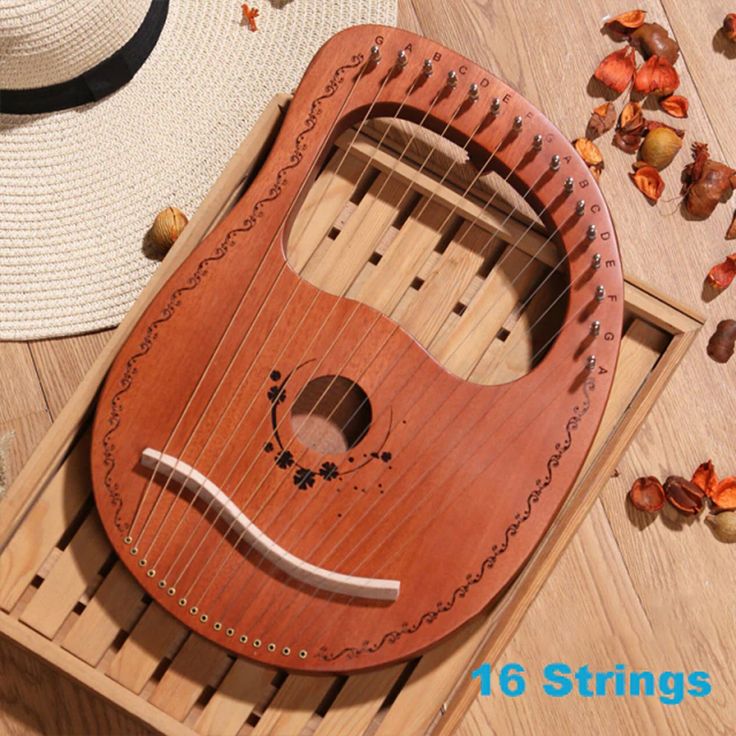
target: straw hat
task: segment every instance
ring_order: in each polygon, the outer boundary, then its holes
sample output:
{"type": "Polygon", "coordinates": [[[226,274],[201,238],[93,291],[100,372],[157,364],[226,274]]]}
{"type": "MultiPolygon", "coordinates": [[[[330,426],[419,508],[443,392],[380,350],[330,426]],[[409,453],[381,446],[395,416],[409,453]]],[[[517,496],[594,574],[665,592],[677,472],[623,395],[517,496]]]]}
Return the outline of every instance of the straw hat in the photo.
{"type": "Polygon", "coordinates": [[[240,0],[0,0],[0,339],[23,339],[73,334],[114,325],[120,321],[157,264],[143,255],[142,240],[158,210],[173,204],[191,215],[274,92],[292,90],[318,47],[339,29],[358,23],[395,23],[395,0],[253,0],[259,11],[257,33],[243,26],[240,0]]]}

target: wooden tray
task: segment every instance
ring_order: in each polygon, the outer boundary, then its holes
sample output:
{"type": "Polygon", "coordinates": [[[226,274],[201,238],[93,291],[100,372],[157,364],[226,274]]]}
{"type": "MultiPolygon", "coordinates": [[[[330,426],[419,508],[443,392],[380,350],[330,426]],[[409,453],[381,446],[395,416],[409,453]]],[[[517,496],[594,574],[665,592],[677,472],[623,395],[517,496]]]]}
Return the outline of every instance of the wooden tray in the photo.
{"type": "MultiPolygon", "coordinates": [[[[231,161],[168,256],[13,485],[3,503],[0,536],[0,632],[162,732],[210,734],[385,734],[452,733],[478,690],[467,674],[476,662],[495,660],[595,499],[620,456],[702,324],[702,320],[643,285],[627,281],[625,333],[611,399],[588,461],[563,509],[517,580],[487,612],[416,661],[350,677],[315,677],[276,672],[236,658],[186,630],[145,596],[111,552],[92,503],[88,464],[88,425],[97,390],[115,353],[154,291],[237,199],[270,144],[288,97],[273,100],[231,161]]],[[[538,249],[545,238],[522,218],[507,219],[502,203],[484,211],[475,200],[458,196],[461,178],[440,183],[428,165],[423,172],[395,157],[401,131],[386,138],[388,145],[376,150],[379,126],[355,138],[343,137],[299,214],[306,233],[288,253],[295,268],[330,260],[341,233],[353,227],[351,252],[357,259],[348,273],[337,260],[333,268],[316,268],[312,277],[325,288],[338,292],[357,274],[351,293],[361,293],[405,325],[432,350],[447,343],[473,312],[473,301],[487,289],[510,292],[514,274],[538,249]],[[365,224],[351,225],[351,215],[369,202],[379,179],[393,169],[396,187],[387,187],[365,224]],[[520,238],[517,262],[501,273],[491,255],[467,244],[488,241],[490,234],[496,255],[520,238]],[[376,210],[397,236],[374,248],[361,248],[367,227],[376,227],[376,210]],[[401,299],[388,302],[382,289],[381,273],[402,275],[407,287],[401,299]],[[456,219],[450,233],[436,232],[438,205],[452,209],[456,219]],[[324,184],[347,147],[348,157],[325,197],[324,184]],[[429,289],[437,272],[442,275],[444,289],[429,289]],[[410,186],[413,205],[405,207],[402,196],[410,186]],[[435,206],[417,209],[416,204],[429,196],[435,206]],[[313,218],[310,210],[318,200],[321,206],[313,218]],[[361,173],[371,158],[371,172],[361,173]]],[[[504,313],[494,313],[462,350],[456,370],[483,382],[508,380],[527,368],[534,343],[524,338],[536,300],[520,315],[514,308],[548,269],[550,251],[543,247],[529,270],[536,275],[509,295],[504,313]]],[[[411,147],[412,157],[422,159],[421,147],[411,147]]]]}

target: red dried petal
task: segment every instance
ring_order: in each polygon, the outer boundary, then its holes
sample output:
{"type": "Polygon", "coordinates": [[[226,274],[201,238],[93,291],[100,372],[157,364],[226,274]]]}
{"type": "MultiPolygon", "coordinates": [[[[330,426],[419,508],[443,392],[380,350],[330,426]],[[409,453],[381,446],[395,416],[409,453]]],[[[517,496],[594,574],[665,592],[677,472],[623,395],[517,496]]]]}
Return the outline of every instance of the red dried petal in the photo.
{"type": "Polygon", "coordinates": [[[670,95],[670,96],[660,99],[659,104],[662,109],[668,114],[674,117],[681,118],[688,117],[689,101],[684,96],[678,95],[670,95]]]}
{"type": "Polygon", "coordinates": [[[727,231],[725,238],[728,240],[736,239],[736,210],[735,212],[732,221],[727,231]]]}
{"type": "Polygon", "coordinates": [[[633,49],[625,47],[610,54],[603,59],[594,73],[594,77],[611,89],[621,94],[629,85],[634,74],[635,70],[635,53],[633,49]]]}
{"type": "Polygon", "coordinates": [[[598,147],[593,142],[586,138],[579,138],[574,141],[574,147],[585,163],[591,166],[597,166],[603,163],[603,157],[598,147]]]}
{"type": "Polygon", "coordinates": [[[692,482],[700,488],[708,497],[712,499],[718,484],[718,478],[711,460],[710,459],[698,466],[692,477],[692,482]]]}
{"type": "Polygon", "coordinates": [[[638,478],[634,481],[628,495],[629,500],[632,505],[639,510],[651,513],[658,511],[663,507],[665,499],[665,494],[663,486],[657,478],[652,476],[638,478]]]}
{"type": "Polygon", "coordinates": [[[722,30],[725,36],[731,41],[736,41],[736,13],[728,13],[724,19],[723,26],[722,30]]]}
{"type": "Polygon", "coordinates": [[[699,487],[687,479],[677,476],[669,476],[665,482],[664,486],[664,490],[667,501],[674,507],[681,512],[685,514],[694,515],[700,513],[704,505],[705,494],[699,487]]]}
{"type": "Polygon", "coordinates": [[[669,61],[661,56],[653,55],[637,70],[634,80],[634,89],[643,94],[671,95],[679,85],[680,81],[677,72],[669,61]]]}
{"type": "Polygon", "coordinates": [[[607,102],[595,108],[592,113],[586,129],[586,136],[590,139],[598,137],[612,128],[616,120],[616,110],[613,102],[607,102]]]}
{"type": "Polygon", "coordinates": [[[665,185],[658,170],[652,166],[647,165],[639,168],[635,173],[630,175],[638,189],[651,201],[657,202],[663,193],[665,185]]]}
{"type": "Polygon", "coordinates": [[[736,509],[736,477],[730,476],[722,480],[718,485],[712,498],[713,501],[718,508],[722,510],[732,510],[736,509]]]}
{"type": "Polygon", "coordinates": [[[644,23],[646,12],[645,10],[635,9],[618,15],[604,22],[604,26],[619,26],[625,29],[635,29],[639,27],[644,23]]]}
{"type": "Polygon", "coordinates": [[[707,281],[709,285],[718,290],[722,290],[728,287],[736,276],[736,252],[726,257],[724,261],[713,266],[708,273],[707,277],[707,281]]]}

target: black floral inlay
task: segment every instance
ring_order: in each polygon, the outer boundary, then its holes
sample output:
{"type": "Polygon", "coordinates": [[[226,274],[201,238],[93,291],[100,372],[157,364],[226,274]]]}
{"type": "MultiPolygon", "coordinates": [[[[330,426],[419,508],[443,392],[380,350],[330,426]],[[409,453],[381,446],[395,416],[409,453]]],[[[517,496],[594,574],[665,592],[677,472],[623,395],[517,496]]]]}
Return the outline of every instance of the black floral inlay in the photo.
{"type": "Polygon", "coordinates": [[[263,446],[265,452],[270,453],[276,450],[275,462],[278,467],[284,469],[295,468],[292,478],[294,485],[303,490],[313,487],[318,477],[327,482],[339,479],[356,472],[375,460],[388,464],[392,458],[392,453],[383,449],[391,431],[392,421],[392,414],[389,409],[388,429],[379,447],[374,451],[365,453],[365,461],[356,465],[352,456],[348,457],[349,469],[342,471],[334,461],[324,461],[318,470],[300,464],[290,450],[286,449],[279,432],[280,421],[277,408],[287,399],[286,385],[294,373],[315,360],[311,359],[299,365],[285,376],[277,369],[271,370],[269,376],[272,381],[281,381],[268,387],[267,398],[271,405],[271,429],[272,437],[263,446]]]}

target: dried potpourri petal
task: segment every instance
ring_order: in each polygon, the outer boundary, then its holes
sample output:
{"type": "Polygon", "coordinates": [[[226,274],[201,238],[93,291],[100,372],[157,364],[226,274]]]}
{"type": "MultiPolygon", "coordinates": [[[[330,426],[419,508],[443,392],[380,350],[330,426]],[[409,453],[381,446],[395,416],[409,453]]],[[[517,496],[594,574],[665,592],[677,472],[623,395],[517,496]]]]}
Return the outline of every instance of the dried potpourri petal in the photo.
{"type": "Polygon", "coordinates": [[[640,103],[634,102],[629,102],[624,106],[619,119],[619,126],[613,139],[613,144],[625,152],[633,154],[637,152],[647,131],[647,123],[642,114],[640,103]]]}
{"type": "Polygon", "coordinates": [[[712,498],[715,505],[722,510],[736,510],[736,477],[730,476],[720,481],[712,498]]]}
{"type": "Polygon", "coordinates": [[[588,166],[597,166],[603,163],[603,158],[601,153],[596,144],[586,138],[579,138],[574,141],[575,149],[588,166]]]}
{"type": "Polygon", "coordinates": [[[621,94],[629,85],[634,74],[635,70],[635,55],[633,49],[624,47],[606,56],[601,62],[594,73],[594,77],[611,89],[621,94]]]}
{"type": "Polygon", "coordinates": [[[684,96],[672,94],[659,100],[660,107],[668,114],[674,117],[680,118],[684,118],[688,116],[689,102],[684,96]]]}
{"type": "Polygon", "coordinates": [[[719,202],[724,201],[730,197],[733,189],[736,185],[736,170],[724,164],[710,158],[707,144],[701,143],[695,143],[692,148],[693,162],[685,167],[682,177],[683,183],[682,193],[685,197],[685,203],[688,213],[699,218],[707,218],[713,211],[719,202]]]}
{"type": "Polygon", "coordinates": [[[684,138],[686,132],[682,129],[675,128],[661,121],[655,120],[645,120],[645,126],[646,132],[650,132],[658,128],[667,128],[677,134],[680,138],[684,138]]]}
{"type": "Polygon", "coordinates": [[[733,42],[736,42],[736,13],[728,13],[724,19],[722,30],[727,39],[733,42]]]}
{"type": "Polygon", "coordinates": [[[679,47],[676,41],[670,37],[666,29],[656,23],[644,23],[630,35],[630,44],[647,59],[654,55],[661,56],[668,60],[674,66],[679,54],[679,47]]]}
{"type": "Polygon", "coordinates": [[[616,110],[613,102],[606,102],[594,109],[589,120],[586,130],[586,137],[590,139],[596,138],[603,134],[612,128],[616,120],[616,110]]]}
{"type": "Polygon", "coordinates": [[[628,494],[629,501],[638,510],[651,513],[655,513],[663,507],[665,499],[665,494],[663,486],[657,478],[652,476],[642,477],[635,480],[628,494]]]}
{"type": "Polygon", "coordinates": [[[705,494],[699,487],[690,481],[680,476],[671,476],[666,479],[664,486],[665,497],[670,504],[679,511],[685,514],[694,515],[698,514],[703,510],[705,494]]]}
{"type": "Polygon", "coordinates": [[[604,22],[604,27],[611,27],[615,30],[622,33],[626,33],[638,28],[644,23],[646,12],[645,10],[635,9],[620,14],[612,18],[610,18],[604,22]]]}
{"type": "Polygon", "coordinates": [[[728,240],[736,239],[736,210],[735,212],[732,221],[725,235],[725,239],[728,240]]]}
{"type": "Polygon", "coordinates": [[[728,255],[724,261],[713,266],[708,273],[707,278],[708,284],[715,289],[720,290],[726,289],[732,282],[736,274],[736,253],[728,255]]]}
{"type": "Polygon", "coordinates": [[[634,79],[634,88],[637,92],[647,95],[653,93],[662,96],[671,95],[680,84],[679,75],[670,62],[664,57],[653,55],[637,70],[634,79]]]}
{"type": "Polygon", "coordinates": [[[638,189],[651,201],[657,202],[663,193],[665,185],[658,171],[655,167],[649,165],[645,165],[638,168],[635,173],[630,175],[638,189]]]}
{"type": "Polygon", "coordinates": [[[699,465],[693,474],[692,478],[692,482],[700,488],[711,500],[718,485],[718,478],[711,459],[699,465]]]}

